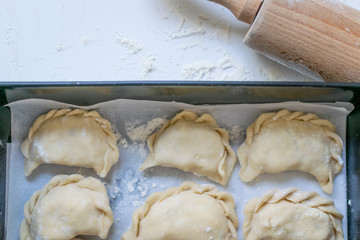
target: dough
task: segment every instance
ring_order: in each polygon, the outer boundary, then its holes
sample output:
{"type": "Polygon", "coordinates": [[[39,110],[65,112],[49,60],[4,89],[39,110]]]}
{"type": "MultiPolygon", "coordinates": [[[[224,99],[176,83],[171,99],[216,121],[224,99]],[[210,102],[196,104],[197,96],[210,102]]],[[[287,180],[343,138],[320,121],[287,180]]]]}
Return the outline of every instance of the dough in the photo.
{"type": "Polygon", "coordinates": [[[316,177],[322,188],[327,193],[331,193],[333,188],[333,178],[342,170],[343,164],[341,156],[343,146],[341,138],[336,134],[334,125],[329,121],[321,119],[315,114],[304,114],[301,112],[291,112],[287,110],[282,111],[262,114],[253,124],[248,127],[246,140],[239,148],[237,152],[241,167],[239,175],[242,180],[246,182],[251,181],[264,172],[271,173],[277,173],[289,170],[297,170],[309,173],[316,177]]]}
{"type": "Polygon", "coordinates": [[[204,114],[199,118],[194,112],[184,111],[175,116],[172,120],[168,121],[162,128],[148,139],[149,154],[145,162],[141,165],[140,170],[155,166],[174,167],[186,171],[192,172],[198,175],[205,176],[214,181],[224,185],[227,183],[236,162],[236,155],[230,146],[228,133],[225,129],[219,128],[214,118],[208,114],[204,114]]]}
{"type": "Polygon", "coordinates": [[[232,196],[228,193],[218,191],[213,185],[200,185],[190,182],[185,182],[179,187],[171,188],[163,192],[154,193],[146,200],[145,204],[134,212],[132,220],[133,220],[131,228],[122,236],[122,240],[206,240],[210,239],[215,240],[237,240],[237,230],[238,220],[235,211],[235,204],[232,196]]]}
{"type": "Polygon", "coordinates": [[[38,117],[29,131],[28,136],[22,144],[22,152],[24,156],[24,172],[27,177],[40,165],[44,163],[93,168],[100,177],[105,177],[112,166],[118,161],[119,155],[119,151],[116,142],[116,138],[111,129],[111,124],[106,119],[102,118],[98,112],[78,109],[71,110],[69,109],[63,109],[59,110],[53,110],[48,113],[38,117]]]}
{"type": "Polygon", "coordinates": [[[333,201],[320,197],[316,192],[303,192],[294,187],[282,190],[273,190],[266,193],[263,197],[254,199],[247,203],[244,210],[245,217],[243,229],[244,240],[259,240],[263,239],[282,240],[343,240],[343,233],[341,223],[343,216],[335,209],[333,201]]]}
{"type": "Polygon", "coordinates": [[[67,240],[72,239],[79,235],[96,235],[104,239],[107,237],[110,228],[113,222],[113,215],[109,205],[109,201],[105,187],[100,181],[92,177],[84,178],[83,176],[75,174],[76,175],[60,175],[56,176],[41,190],[34,193],[30,200],[25,204],[24,211],[25,218],[22,223],[20,231],[20,240],[67,240]]]}

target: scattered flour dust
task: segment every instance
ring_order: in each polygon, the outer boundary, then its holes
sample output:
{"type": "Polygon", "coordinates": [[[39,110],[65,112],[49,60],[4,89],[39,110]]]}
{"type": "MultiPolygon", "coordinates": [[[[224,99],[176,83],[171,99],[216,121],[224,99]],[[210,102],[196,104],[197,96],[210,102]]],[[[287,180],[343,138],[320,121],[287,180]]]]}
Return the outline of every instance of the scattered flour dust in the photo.
{"type": "Polygon", "coordinates": [[[117,145],[121,147],[122,148],[128,148],[129,145],[127,139],[122,136],[117,129],[113,126],[112,127],[112,132],[116,133],[115,134],[115,136],[117,140],[117,145]]]}
{"type": "Polygon", "coordinates": [[[229,132],[229,136],[230,144],[235,145],[239,145],[243,142],[245,135],[245,128],[241,127],[238,125],[232,125],[234,126],[230,126],[229,132]]]}
{"type": "Polygon", "coordinates": [[[130,55],[134,55],[138,53],[143,50],[142,44],[141,46],[138,42],[137,42],[131,39],[127,38],[124,36],[116,33],[115,38],[116,42],[123,46],[124,47],[128,50],[128,54],[130,55]]]}
{"type": "Polygon", "coordinates": [[[233,61],[232,57],[228,54],[225,54],[221,59],[216,62],[208,61],[204,60],[195,62],[193,63],[184,65],[182,72],[184,79],[189,80],[208,80],[212,79],[221,80],[233,80],[250,81],[250,72],[246,71],[243,67],[233,61]]]}
{"type": "Polygon", "coordinates": [[[145,158],[147,153],[146,144],[146,142],[150,135],[156,130],[164,124],[167,120],[163,118],[155,118],[153,119],[147,123],[142,125],[139,125],[132,123],[131,124],[126,126],[126,130],[128,137],[132,143],[132,145],[131,143],[132,148],[128,150],[135,152],[135,151],[139,153],[142,158],[145,158]]]}
{"type": "Polygon", "coordinates": [[[112,206],[113,211],[123,213],[121,212],[125,212],[130,201],[133,207],[138,207],[142,205],[145,199],[151,192],[151,179],[145,175],[141,172],[132,168],[126,168],[116,173],[111,182],[109,183],[104,182],[107,188],[110,200],[111,208],[112,206]]]}
{"type": "Polygon", "coordinates": [[[169,38],[173,40],[176,39],[180,39],[190,37],[196,35],[204,35],[206,32],[201,26],[200,24],[192,25],[188,24],[185,17],[181,15],[180,18],[180,23],[177,29],[169,34],[169,38]]]}
{"type": "Polygon", "coordinates": [[[124,138],[120,138],[119,144],[120,142],[121,147],[126,148],[128,148],[128,143],[126,139],[124,138]]]}
{"type": "Polygon", "coordinates": [[[154,56],[152,55],[147,55],[143,57],[142,61],[142,65],[144,72],[145,76],[146,75],[155,70],[156,69],[155,64],[155,60],[156,60],[154,56]]]}
{"type": "MultiPolygon", "coordinates": [[[[148,51],[138,42],[132,39],[130,39],[124,36],[117,33],[115,35],[115,41],[127,50],[127,54],[130,56],[134,56],[138,58],[136,62],[140,64],[143,70],[144,76],[146,76],[150,73],[157,69],[155,65],[156,57],[148,51]]],[[[123,58],[126,59],[128,58],[123,58]]]]}
{"type": "Polygon", "coordinates": [[[145,124],[138,126],[132,124],[126,127],[126,131],[128,136],[131,141],[135,143],[140,142],[145,142],[152,133],[167,121],[166,119],[162,118],[155,118],[145,124]]]}
{"type": "Polygon", "coordinates": [[[182,30],[178,31],[175,33],[170,33],[169,36],[170,39],[177,39],[189,37],[196,35],[203,35],[207,32],[205,30],[199,27],[195,27],[197,28],[183,28],[182,30]]]}

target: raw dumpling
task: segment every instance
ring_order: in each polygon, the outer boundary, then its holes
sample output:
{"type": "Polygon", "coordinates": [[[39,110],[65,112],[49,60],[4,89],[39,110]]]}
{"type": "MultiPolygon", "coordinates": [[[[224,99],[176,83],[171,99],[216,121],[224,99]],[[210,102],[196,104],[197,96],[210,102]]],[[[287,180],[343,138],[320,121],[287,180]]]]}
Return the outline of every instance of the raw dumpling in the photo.
{"type": "Polygon", "coordinates": [[[316,177],[322,188],[327,193],[331,193],[333,188],[333,178],[342,170],[343,164],[341,156],[343,146],[341,138],[336,134],[334,125],[329,121],[320,118],[314,114],[304,114],[301,112],[290,112],[286,109],[278,112],[262,114],[253,124],[248,127],[246,140],[240,147],[237,152],[241,167],[239,175],[242,180],[246,182],[251,181],[264,172],[271,173],[276,173],[291,170],[297,170],[309,173],[316,177]]]}
{"type": "Polygon", "coordinates": [[[214,118],[208,114],[204,114],[199,118],[194,112],[184,111],[175,116],[172,120],[168,121],[159,131],[150,136],[147,142],[149,149],[149,154],[145,162],[141,165],[140,170],[155,166],[173,167],[194,173],[203,176],[205,176],[214,181],[224,185],[227,183],[236,162],[236,155],[230,146],[228,133],[225,129],[219,128],[214,118]]]}
{"type": "Polygon", "coordinates": [[[341,223],[343,216],[335,209],[333,201],[320,197],[316,192],[303,192],[294,187],[282,190],[273,190],[266,193],[263,197],[254,199],[247,203],[244,210],[245,217],[243,229],[244,240],[260,240],[264,239],[281,240],[343,240],[343,233],[341,223]]]}
{"type": "Polygon", "coordinates": [[[118,161],[119,155],[119,151],[116,142],[116,138],[111,129],[111,124],[106,119],[102,118],[98,112],[78,109],[71,110],[69,109],[62,109],[60,110],[53,110],[37,118],[33,125],[30,129],[27,137],[22,144],[22,152],[24,156],[24,171],[26,176],[29,176],[35,168],[44,163],[93,168],[100,177],[105,177],[112,166],[118,161]]]}
{"type": "Polygon", "coordinates": [[[113,222],[113,215],[109,205],[109,201],[105,187],[100,181],[92,177],[84,178],[83,176],[75,174],[76,175],[59,175],[54,177],[42,190],[35,192],[24,208],[24,214],[25,218],[22,223],[20,231],[20,240],[35,240],[39,239],[44,240],[69,240],[74,238],[79,235],[96,235],[104,239],[107,237],[110,228],[113,222]]]}
{"type": "Polygon", "coordinates": [[[171,188],[165,191],[152,194],[146,201],[144,205],[135,211],[133,215],[131,228],[122,236],[122,240],[206,240],[210,239],[215,240],[237,240],[237,230],[238,220],[235,211],[235,204],[232,196],[228,193],[218,191],[213,185],[200,185],[190,182],[185,182],[179,187],[171,188]]]}

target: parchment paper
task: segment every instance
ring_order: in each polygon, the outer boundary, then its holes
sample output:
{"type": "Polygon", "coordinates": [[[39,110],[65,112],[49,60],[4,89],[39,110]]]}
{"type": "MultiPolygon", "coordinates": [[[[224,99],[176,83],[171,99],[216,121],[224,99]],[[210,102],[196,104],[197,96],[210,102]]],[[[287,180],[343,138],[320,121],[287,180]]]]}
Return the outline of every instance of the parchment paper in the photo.
{"type": "MultiPolygon", "coordinates": [[[[80,108],[97,110],[102,116],[110,121],[118,135],[119,141],[120,158],[118,163],[114,165],[106,178],[102,180],[107,188],[114,216],[114,222],[107,239],[120,239],[122,235],[131,224],[131,218],[133,211],[143,204],[145,200],[151,193],[161,191],[171,187],[180,185],[184,180],[192,181],[202,184],[214,184],[221,190],[231,192],[236,202],[236,210],[240,221],[238,231],[240,240],[242,237],[243,210],[246,203],[253,198],[261,196],[267,191],[274,188],[285,188],[295,186],[304,191],[315,191],[324,197],[334,200],[336,208],[344,215],[343,224],[344,235],[347,240],[347,223],[346,212],[347,208],[346,187],[346,165],[335,179],[333,192],[330,196],[323,192],[315,178],[309,174],[293,171],[276,174],[264,174],[251,183],[244,183],[239,179],[238,174],[240,167],[238,161],[228,184],[224,187],[211,181],[204,177],[197,176],[176,169],[157,167],[142,172],[138,170],[141,163],[146,159],[148,149],[145,142],[149,135],[159,128],[165,121],[170,119],[177,113],[183,110],[191,110],[200,114],[204,112],[210,113],[216,120],[219,126],[229,131],[232,147],[236,151],[240,144],[245,138],[245,130],[262,112],[277,111],[284,108],[295,111],[311,112],[331,121],[335,124],[337,131],[346,145],[346,116],[354,109],[350,103],[312,104],[296,102],[289,102],[273,104],[202,105],[198,106],[172,102],[160,102],[129,100],[121,99],[80,108]]],[[[78,173],[99,178],[92,169],[54,165],[42,165],[32,173],[31,177],[25,177],[23,171],[23,157],[20,147],[35,119],[40,115],[46,113],[52,109],[77,107],[77,106],[46,100],[28,99],[9,104],[12,115],[12,123],[11,127],[12,135],[11,151],[8,158],[7,171],[7,188],[6,239],[19,239],[19,230],[23,215],[23,209],[25,202],[29,200],[32,194],[43,187],[52,177],[58,174],[69,174],[78,173]]],[[[343,151],[343,159],[345,160],[345,151],[343,151]]]]}

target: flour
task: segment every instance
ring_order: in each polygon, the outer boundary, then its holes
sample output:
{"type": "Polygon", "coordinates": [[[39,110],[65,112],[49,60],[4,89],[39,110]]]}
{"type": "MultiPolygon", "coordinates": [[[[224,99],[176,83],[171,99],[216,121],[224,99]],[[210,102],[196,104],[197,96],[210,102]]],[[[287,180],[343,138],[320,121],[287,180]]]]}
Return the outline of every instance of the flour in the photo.
{"type": "Polygon", "coordinates": [[[147,141],[148,137],[163,124],[167,121],[166,119],[162,118],[155,118],[145,124],[138,126],[131,124],[126,126],[126,130],[127,134],[131,141],[135,143],[139,142],[143,142],[147,141]]]}
{"type": "Polygon", "coordinates": [[[103,182],[106,186],[110,198],[110,202],[112,209],[116,212],[123,213],[128,207],[129,202],[134,207],[138,207],[143,205],[145,198],[149,196],[150,192],[151,181],[149,177],[137,170],[132,168],[127,168],[122,170],[121,170],[115,174],[110,183],[103,182]]]}
{"type": "Polygon", "coordinates": [[[242,143],[245,138],[245,128],[241,127],[238,125],[232,125],[234,126],[230,126],[229,132],[229,136],[230,144],[233,145],[240,145],[240,143],[242,143]]]}
{"type": "Polygon", "coordinates": [[[203,35],[207,32],[204,29],[200,28],[192,28],[190,29],[186,29],[179,31],[181,32],[174,33],[170,33],[169,38],[172,39],[177,39],[189,37],[196,35],[203,35]]]}
{"type": "MultiPolygon", "coordinates": [[[[250,72],[234,60],[230,53],[226,53],[214,61],[209,58],[201,59],[193,59],[191,63],[188,60],[183,62],[180,57],[185,57],[193,52],[203,52],[207,50],[207,46],[203,42],[214,41],[220,41],[230,43],[232,36],[232,26],[227,20],[223,19],[215,18],[206,11],[200,12],[192,11],[192,6],[180,2],[180,4],[173,1],[165,0],[161,0],[163,4],[158,9],[161,15],[166,15],[168,20],[174,22],[179,21],[178,25],[175,25],[168,33],[168,40],[174,42],[174,46],[177,51],[181,52],[177,57],[169,56],[169,58],[175,58],[175,60],[169,59],[169,62],[174,62],[174,65],[180,67],[181,80],[228,80],[247,81],[252,79],[250,72]],[[196,13],[189,18],[189,14],[184,15],[185,10],[188,13],[196,13]]],[[[145,74],[147,73],[147,68],[143,67],[145,74]]]]}
{"type": "Polygon", "coordinates": [[[128,143],[126,139],[125,138],[121,138],[119,142],[120,146],[123,148],[128,148],[128,143]]]}
{"type": "Polygon", "coordinates": [[[135,190],[134,184],[135,184],[139,181],[138,178],[134,178],[134,179],[128,182],[127,184],[127,188],[129,192],[134,192],[135,190]]]}
{"type": "Polygon", "coordinates": [[[210,79],[213,74],[217,69],[216,63],[211,62],[207,61],[197,61],[197,62],[190,64],[186,64],[183,69],[183,74],[185,78],[185,79],[192,80],[203,80],[210,79]]]}
{"type": "Polygon", "coordinates": [[[131,39],[130,39],[118,34],[116,34],[115,39],[116,42],[126,48],[128,51],[127,53],[130,55],[134,55],[138,53],[143,50],[143,47],[137,42],[131,39]]]}
{"type": "Polygon", "coordinates": [[[35,152],[39,153],[38,154],[45,163],[50,163],[51,161],[47,158],[46,149],[45,151],[44,146],[40,143],[39,139],[35,138],[32,143],[34,147],[36,150],[35,152]]]}
{"type": "Polygon", "coordinates": [[[182,46],[177,47],[178,50],[182,50],[185,51],[189,50],[193,48],[199,47],[202,43],[202,41],[196,41],[188,43],[184,44],[180,45],[182,46]]]}
{"type": "Polygon", "coordinates": [[[196,35],[204,35],[206,32],[200,25],[196,26],[187,26],[185,18],[181,16],[181,18],[179,26],[177,30],[176,31],[169,34],[169,38],[173,40],[176,39],[178,39],[190,37],[196,35]]]}
{"type": "Polygon", "coordinates": [[[152,55],[147,55],[142,58],[142,65],[144,73],[145,76],[150,73],[154,71],[156,69],[155,64],[155,60],[156,60],[154,56],[152,55]]]}
{"type": "MultiPolygon", "coordinates": [[[[188,23],[186,20],[187,19],[183,14],[181,5],[174,5],[172,2],[171,4],[167,1],[163,1],[168,7],[173,14],[176,13],[176,17],[180,19],[180,21],[179,25],[176,30],[169,33],[168,36],[170,40],[172,40],[186,38],[192,37],[197,35],[200,36],[205,35],[206,31],[198,22],[195,22],[195,25],[189,21],[188,23]]],[[[162,10],[162,15],[164,15],[164,10],[162,10]]]]}
{"type": "Polygon", "coordinates": [[[250,80],[249,73],[243,67],[236,63],[234,61],[230,55],[226,53],[225,55],[216,62],[209,61],[205,60],[200,60],[190,64],[185,64],[183,67],[182,74],[185,79],[190,80],[237,80],[246,81],[250,80]]]}
{"type": "Polygon", "coordinates": [[[169,12],[173,14],[176,13],[179,15],[182,15],[182,6],[178,3],[174,3],[174,1],[172,0],[162,0],[162,1],[165,6],[165,8],[161,11],[165,13],[165,12],[169,12]]]}
{"type": "Polygon", "coordinates": [[[140,125],[137,124],[139,123],[130,123],[126,124],[126,131],[127,135],[131,142],[131,147],[128,148],[129,151],[134,153],[136,152],[142,159],[146,159],[147,151],[146,142],[150,135],[160,128],[162,124],[164,124],[167,120],[163,118],[157,118],[153,119],[147,123],[140,125]]]}
{"type": "MultiPolygon", "coordinates": [[[[155,64],[156,59],[152,53],[147,50],[138,42],[132,39],[130,39],[122,35],[116,34],[115,39],[116,43],[120,44],[123,47],[127,49],[127,52],[128,56],[133,56],[137,59],[136,60],[135,64],[140,66],[142,68],[143,72],[143,77],[145,77],[150,73],[156,70],[157,68],[155,64]]],[[[124,61],[129,61],[127,56],[122,56],[124,57],[119,58],[124,61]]],[[[123,66],[118,69],[119,70],[123,69],[123,66]]],[[[125,64],[129,65],[129,63],[128,62],[125,64]]]]}

